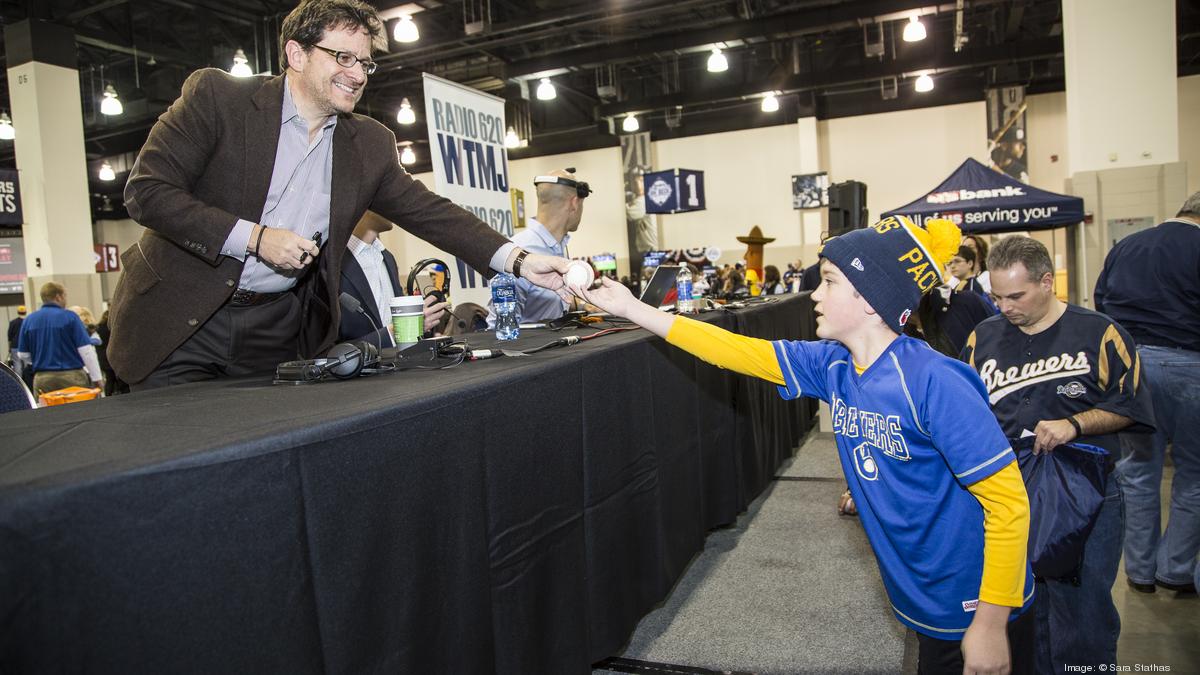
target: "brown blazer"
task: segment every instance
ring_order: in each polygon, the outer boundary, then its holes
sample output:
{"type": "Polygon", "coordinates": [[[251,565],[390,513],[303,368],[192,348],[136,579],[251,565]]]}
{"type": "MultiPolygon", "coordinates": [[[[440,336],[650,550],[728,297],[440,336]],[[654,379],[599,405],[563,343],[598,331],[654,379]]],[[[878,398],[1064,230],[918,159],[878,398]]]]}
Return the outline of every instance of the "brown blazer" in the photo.
{"type": "MultiPolygon", "coordinates": [[[[122,255],[124,270],[115,290],[110,309],[111,340],[107,352],[115,371],[127,382],[140,382],[196,331],[236,290],[244,263],[219,254],[237,219],[259,222],[269,188],[280,130],[284,87],[284,76],[237,78],[212,68],[195,71],[184,84],[180,98],[158,119],[137,158],[124,193],[130,216],[148,229],[138,243],[122,255]]],[[[375,120],[355,114],[340,115],[333,137],[329,237],[315,266],[298,284],[297,293],[303,305],[298,354],[307,359],[323,354],[336,340],[339,320],[338,289],[342,256],[354,226],[365,211],[371,209],[487,275],[490,258],[507,240],[468,212],[426,189],[399,165],[394,134],[375,120]]]]}

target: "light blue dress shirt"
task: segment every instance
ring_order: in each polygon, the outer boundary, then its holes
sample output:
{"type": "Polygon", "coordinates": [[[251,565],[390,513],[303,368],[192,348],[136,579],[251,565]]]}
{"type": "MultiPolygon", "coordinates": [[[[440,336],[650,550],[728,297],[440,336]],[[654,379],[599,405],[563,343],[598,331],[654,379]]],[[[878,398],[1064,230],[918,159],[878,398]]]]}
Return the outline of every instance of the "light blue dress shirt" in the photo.
{"type": "MultiPolygon", "coordinates": [[[[289,230],[308,239],[320,231],[322,243],[328,239],[332,169],[332,145],[337,116],[330,116],[312,141],[308,140],[308,122],[299,115],[285,79],[281,128],[268,195],[260,222],[263,226],[289,230]]],[[[280,292],[293,287],[302,271],[291,270],[278,272],[246,251],[254,223],[239,218],[225,243],[221,254],[245,261],[239,284],[240,288],[261,292],[280,292]]]]}
{"type": "MultiPolygon", "coordinates": [[[[551,320],[562,316],[567,307],[566,303],[553,291],[535,285],[525,279],[517,279],[516,288],[520,320],[524,322],[538,322],[551,320]]],[[[560,257],[565,257],[570,235],[565,235],[561,242],[556,241],[546,227],[532,217],[527,217],[527,227],[510,239],[513,243],[529,252],[560,257]]],[[[490,298],[487,306],[489,310],[488,321],[489,327],[494,327],[494,318],[490,298]]]]}

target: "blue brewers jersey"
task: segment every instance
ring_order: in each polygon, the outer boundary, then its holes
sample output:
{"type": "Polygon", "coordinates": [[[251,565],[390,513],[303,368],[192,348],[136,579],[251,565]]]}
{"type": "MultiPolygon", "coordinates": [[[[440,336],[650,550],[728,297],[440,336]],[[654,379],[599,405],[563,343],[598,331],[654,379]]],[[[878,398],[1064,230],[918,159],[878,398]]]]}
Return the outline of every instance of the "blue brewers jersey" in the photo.
{"type": "MultiPolygon", "coordinates": [[[[972,369],[931,349],[922,341],[901,335],[861,377],[855,371],[849,350],[833,341],[780,341],[773,343],[786,384],[778,389],[787,400],[805,395],[822,399],[830,405],[836,442],[844,472],[881,571],[881,577],[898,620],[916,631],[939,639],[960,640],[975,614],[983,571],[984,513],[979,501],[964,487],[992,475],[1016,459],[990,408],[982,383],[972,369]]],[[[1013,610],[1013,619],[1031,604],[1034,582],[1027,562],[1024,607],[1013,610]]]]}
{"type": "MultiPolygon", "coordinates": [[[[1154,420],[1150,394],[1140,376],[1140,361],[1133,342],[1124,329],[1105,315],[1069,304],[1062,318],[1040,333],[1029,336],[1001,316],[992,317],[977,325],[961,355],[982,378],[996,416],[1008,438],[1020,438],[1024,431],[1034,432],[1038,421],[1063,419],[1073,414],[1096,408],[1131,418],[1135,423],[1121,432],[1154,432],[1154,420]]],[[[1080,437],[1080,442],[1101,447],[1110,452],[1110,462],[1120,457],[1120,443],[1116,433],[1080,437]]]]}

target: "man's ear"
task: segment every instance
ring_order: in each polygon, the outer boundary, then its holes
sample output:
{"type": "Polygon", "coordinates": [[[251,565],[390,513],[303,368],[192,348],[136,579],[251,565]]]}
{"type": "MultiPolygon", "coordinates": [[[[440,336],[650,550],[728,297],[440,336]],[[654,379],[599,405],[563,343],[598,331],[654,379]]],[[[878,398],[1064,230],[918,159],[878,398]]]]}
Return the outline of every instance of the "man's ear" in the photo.
{"type": "Polygon", "coordinates": [[[285,45],[284,49],[288,60],[288,68],[302,73],[307,61],[308,53],[301,44],[294,40],[289,40],[285,45]]]}

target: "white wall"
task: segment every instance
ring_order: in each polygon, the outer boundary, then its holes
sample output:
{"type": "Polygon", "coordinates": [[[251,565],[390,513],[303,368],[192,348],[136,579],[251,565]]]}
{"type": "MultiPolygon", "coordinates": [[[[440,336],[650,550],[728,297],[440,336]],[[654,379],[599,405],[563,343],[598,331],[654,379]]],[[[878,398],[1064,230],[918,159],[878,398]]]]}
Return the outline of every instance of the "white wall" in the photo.
{"type": "Polygon", "coordinates": [[[1179,160],[1188,163],[1187,190],[1188,195],[1200,191],[1200,75],[1178,78],[1179,160]]]}
{"type": "Polygon", "coordinates": [[[764,264],[773,264],[783,269],[787,261],[799,257],[801,240],[800,213],[791,207],[791,175],[802,173],[798,133],[795,124],[783,125],[655,142],[658,169],[683,168],[705,171],[706,210],[663,216],[663,249],[675,249],[717,245],[722,251],[721,264],[744,258],[747,247],[735,238],[746,235],[757,224],[765,236],[777,239],[764,247],[764,264]]]}

